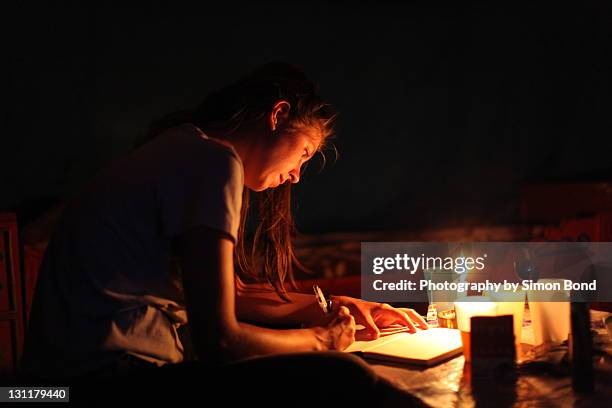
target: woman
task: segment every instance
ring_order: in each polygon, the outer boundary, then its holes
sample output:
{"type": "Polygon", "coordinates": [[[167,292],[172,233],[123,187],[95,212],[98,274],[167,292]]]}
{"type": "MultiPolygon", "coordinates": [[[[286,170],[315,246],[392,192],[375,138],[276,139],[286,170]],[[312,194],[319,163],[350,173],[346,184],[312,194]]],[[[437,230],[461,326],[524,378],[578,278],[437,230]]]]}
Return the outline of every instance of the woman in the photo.
{"type": "Polygon", "coordinates": [[[271,62],[233,84],[209,95],[184,123],[164,130],[138,149],[103,171],[67,205],[45,255],[34,299],[23,364],[28,373],[38,378],[69,380],[132,370],[136,367],[165,366],[166,370],[147,370],[159,379],[163,373],[216,367],[230,377],[274,366],[331,367],[344,372],[362,373],[358,377],[370,385],[376,383],[365,365],[352,357],[330,353],[322,356],[311,351],[343,350],[355,340],[357,323],[366,327],[356,337],[375,340],[381,327],[399,322],[415,330],[414,325],[427,326],[415,312],[347,297],[332,297],[332,317],[324,316],[313,295],[290,293],[284,284],[293,282],[292,267],[297,264],[291,244],[293,225],[290,210],[291,184],[299,182],[301,167],[323,148],[332,131],[335,113],[317,94],[314,84],[299,70],[287,64],[271,62]],[[188,322],[197,358],[197,364],[178,364],[185,360],[183,344],[177,329],[188,322]],[[250,191],[260,192],[257,226],[247,246],[247,217],[250,191]],[[173,275],[170,260],[179,259],[179,275],[173,275]],[[292,325],[303,328],[279,330],[269,326],[292,325]],[[252,357],[280,354],[284,357],[256,358],[252,357]]]}

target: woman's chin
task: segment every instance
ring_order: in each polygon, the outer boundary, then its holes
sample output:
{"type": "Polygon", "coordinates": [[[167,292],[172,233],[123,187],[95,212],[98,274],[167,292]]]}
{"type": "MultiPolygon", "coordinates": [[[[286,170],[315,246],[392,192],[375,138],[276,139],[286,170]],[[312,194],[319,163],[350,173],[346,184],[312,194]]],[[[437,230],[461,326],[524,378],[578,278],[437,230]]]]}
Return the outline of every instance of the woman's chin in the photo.
{"type": "Polygon", "coordinates": [[[255,192],[260,192],[272,187],[266,184],[260,183],[256,183],[258,184],[246,184],[247,188],[255,192]]]}
{"type": "Polygon", "coordinates": [[[275,183],[275,181],[270,181],[269,179],[265,179],[263,180],[259,180],[252,182],[245,181],[245,183],[246,187],[255,192],[260,192],[271,188],[275,188],[279,186],[278,179],[275,183]]]}

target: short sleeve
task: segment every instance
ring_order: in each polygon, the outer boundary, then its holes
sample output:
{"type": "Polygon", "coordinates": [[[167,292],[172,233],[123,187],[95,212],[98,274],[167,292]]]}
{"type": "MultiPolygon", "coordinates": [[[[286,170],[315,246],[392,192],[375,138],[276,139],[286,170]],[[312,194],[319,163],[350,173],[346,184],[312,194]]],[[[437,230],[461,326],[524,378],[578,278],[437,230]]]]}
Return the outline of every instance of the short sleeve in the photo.
{"type": "Polygon", "coordinates": [[[168,175],[162,178],[158,192],[160,207],[160,222],[164,235],[173,238],[183,234],[192,228],[201,226],[208,227],[224,232],[236,242],[240,220],[244,179],[242,164],[236,153],[226,148],[207,141],[183,155],[183,160],[178,161],[168,175]]]}

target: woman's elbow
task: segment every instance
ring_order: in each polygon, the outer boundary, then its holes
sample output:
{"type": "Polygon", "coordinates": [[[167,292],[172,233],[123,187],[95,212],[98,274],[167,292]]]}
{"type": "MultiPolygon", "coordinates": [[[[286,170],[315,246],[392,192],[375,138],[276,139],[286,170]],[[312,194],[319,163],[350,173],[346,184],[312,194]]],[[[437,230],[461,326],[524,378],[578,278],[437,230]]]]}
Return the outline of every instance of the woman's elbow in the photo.
{"type": "Polygon", "coordinates": [[[196,348],[199,357],[204,361],[212,363],[221,364],[227,363],[235,360],[241,358],[240,348],[241,338],[239,325],[237,324],[223,325],[211,330],[207,330],[203,333],[194,333],[196,348]]]}

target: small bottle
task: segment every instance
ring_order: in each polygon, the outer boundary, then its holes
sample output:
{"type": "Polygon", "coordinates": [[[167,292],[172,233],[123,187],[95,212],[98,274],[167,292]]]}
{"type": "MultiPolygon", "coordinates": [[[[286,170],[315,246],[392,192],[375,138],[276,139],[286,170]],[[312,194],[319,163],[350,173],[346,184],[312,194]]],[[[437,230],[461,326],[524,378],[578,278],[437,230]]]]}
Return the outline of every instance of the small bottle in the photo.
{"type": "Polygon", "coordinates": [[[431,327],[437,327],[439,326],[437,309],[436,305],[432,303],[428,306],[427,317],[426,315],[426,320],[430,328],[431,327]]]}

